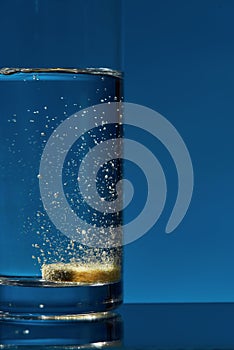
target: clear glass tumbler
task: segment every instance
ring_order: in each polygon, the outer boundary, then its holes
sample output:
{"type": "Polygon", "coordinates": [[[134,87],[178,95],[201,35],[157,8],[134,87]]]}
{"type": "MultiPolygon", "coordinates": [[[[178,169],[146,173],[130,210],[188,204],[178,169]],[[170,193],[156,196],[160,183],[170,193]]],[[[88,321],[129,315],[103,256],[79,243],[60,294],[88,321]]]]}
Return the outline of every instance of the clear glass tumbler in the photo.
{"type": "MultiPolygon", "coordinates": [[[[11,12],[11,18],[19,11],[13,25],[17,27],[16,42],[21,39],[22,46],[15,56],[11,55],[12,46],[1,60],[0,65],[18,68],[1,68],[0,73],[0,215],[1,222],[0,241],[0,317],[6,318],[62,319],[72,317],[89,317],[90,313],[100,316],[122,303],[122,194],[121,181],[122,177],[121,144],[122,132],[120,103],[123,96],[123,79],[121,71],[120,35],[121,29],[121,5],[119,0],[83,1],[45,1],[41,0],[33,1],[23,0],[18,2],[11,12]]],[[[3,1],[4,13],[8,13],[13,1],[3,1]]],[[[0,30],[5,25],[1,21],[0,30]]],[[[8,42],[2,44],[7,48],[8,42]]]]}

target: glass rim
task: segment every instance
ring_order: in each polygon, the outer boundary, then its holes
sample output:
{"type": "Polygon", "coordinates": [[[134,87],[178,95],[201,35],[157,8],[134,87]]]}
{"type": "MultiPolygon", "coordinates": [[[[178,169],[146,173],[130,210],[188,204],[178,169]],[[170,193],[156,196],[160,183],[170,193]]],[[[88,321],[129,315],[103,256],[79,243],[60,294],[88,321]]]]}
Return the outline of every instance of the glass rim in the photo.
{"type": "Polygon", "coordinates": [[[18,73],[58,73],[79,74],[86,74],[103,75],[114,76],[119,78],[123,78],[123,72],[118,70],[115,70],[108,68],[101,67],[99,68],[90,67],[86,68],[54,68],[56,67],[48,68],[19,68],[21,67],[16,68],[10,67],[12,68],[6,67],[2,68],[0,68],[0,75],[10,75],[18,73]]]}

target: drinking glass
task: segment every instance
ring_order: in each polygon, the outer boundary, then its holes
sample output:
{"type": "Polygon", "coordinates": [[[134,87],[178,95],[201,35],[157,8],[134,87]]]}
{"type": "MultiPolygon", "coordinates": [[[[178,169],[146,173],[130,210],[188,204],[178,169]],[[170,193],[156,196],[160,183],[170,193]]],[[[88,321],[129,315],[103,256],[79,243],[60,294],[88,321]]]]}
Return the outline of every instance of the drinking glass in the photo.
{"type": "Polygon", "coordinates": [[[122,117],[120,105],[123,97],[123,78],[121,70],[121,4],[119,0],[106,1],[58,0],[6,1],[1,2],[2,13],[9,21],[0,21],[0,29],[7,33],[2,43],[3,55],[0,60],[0,113],[0,216],[1,220],[0,243],[0,316],[5,319],[20,318],[41,319],[88,318],[91,312],[97,317],[102,317],[122,302],[122,189],[121,185],[122,173],[122,117]]]}

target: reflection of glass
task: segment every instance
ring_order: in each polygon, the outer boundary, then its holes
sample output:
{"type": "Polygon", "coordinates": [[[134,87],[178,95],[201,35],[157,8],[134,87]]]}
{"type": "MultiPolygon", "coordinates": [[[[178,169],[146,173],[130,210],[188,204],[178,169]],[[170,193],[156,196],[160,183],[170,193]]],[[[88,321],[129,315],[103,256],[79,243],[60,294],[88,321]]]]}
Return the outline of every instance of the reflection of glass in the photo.
{"type": "Polygon", "coordinates": [[[119,315],[111,314],[109,316],[102,319],[89,320],[59,321],[30,321],[24,322],[15,320],[13,321],[0,321],[0,337],[1,349],[7,348],[11,345],[18,346],[36,346],[39,350],[41,345],[44,350],[45,346],[51,347],[68,348],[78,347],[87,348],[94,347],[98,348],[105,347],[120,346],[122,338],[122,321],[119,315]]]}
{"type": "MultiPolygon", "coordinates": [[[[3,64],[7,66],[28,68],[0,69],[0,92],[1,98],[0,143],[0,216],[2,228],[0,234],[0,308],[3,317],[46,318],[79,314],[105,312],[118,306],[122,300],[122,284],[121,211],[117,208],[112,212],[107,214],[91,208],[83,194],[79,185],[79,170],[83,159],[91,149],[108,140],[121,138],[120,115],[115,113],[110,126],[103,110],[102,124],[90,129],[88,118],[76,125],[77,131],[84,127],[85,131],[72,145],[66,155],[60,176],[62,189],[58,191],[51,180],[57,174],[52,165],[57,156],[56,151],[48,161],[46,171],[50,176],[50,187],[44,179],[46,174],[41,172],[41,157],[51,136],[56,137],[61,144],[61,153],[68,137],[66,131],[61,134],[55,132],[70,116],[83,110],[84,116],[90,106],[122,101],[122,75],[120,71],[120,0],[85,1],[81,0],[60,1],[54,0],[47,2],[40,0],[35,1],[21,0],[20,7],[11,0],[2,2],[2,11],[14,18],[12,26],[17,25],[14,41],[23,43],[17,55],[10,55],[11,49],[6,42],[6,50],[9,54],[3,64]],[[68,207],[86,223],[102,228],[106,232],[107,227],[119,227],[119,246],[105,246],[85,244],[93,234],[92,229],[88,232],[81,224],[74,229],[83,236],[82,242],[69,232],[69,219],[66,233],[56,225],[56,216],[67,222],[67,214],[65,210],[61,214],[61,201],[62,193],[68,207]],[[53,207],[53,216],[49,211],[41,194],[42,187],[47,190],[50,203],[53,207]]],[[[95,190],[98,194],[100,200],[113,206],[114,201],[119,196],[121,188],[117,184],[122,177],[121,162],[121,145],[115,146],[116,156],[113,161],[104,162],[96,174],[95,190]]],[[[90,184],[90,179],[93,174],[92,164],[88,164],[84,172],[88,190],[90,184]]],[[[8,29],[0,22],[0,29],[8,34],[8,29]]],[[[108,145],[104,152],[109,153],[108,145]]]]}

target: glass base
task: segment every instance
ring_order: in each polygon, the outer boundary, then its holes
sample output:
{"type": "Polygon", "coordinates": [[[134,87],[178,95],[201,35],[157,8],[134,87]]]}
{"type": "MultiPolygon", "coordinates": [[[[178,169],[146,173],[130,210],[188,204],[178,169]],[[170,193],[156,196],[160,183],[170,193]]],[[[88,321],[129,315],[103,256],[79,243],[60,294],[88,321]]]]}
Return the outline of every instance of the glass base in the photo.
{"type": "Polygon", "coordinates": [[[67,320],[74,319],[91,320],[97,318],[105,318],[108,312],[119,306],[122,302],[122,283],[118,282],[103,284],[97,284],[93,285],[87,284],[62,283],[46,282],[33,278],[0,278],[0,319],[27,319],[50,320],[67,320]]]}

